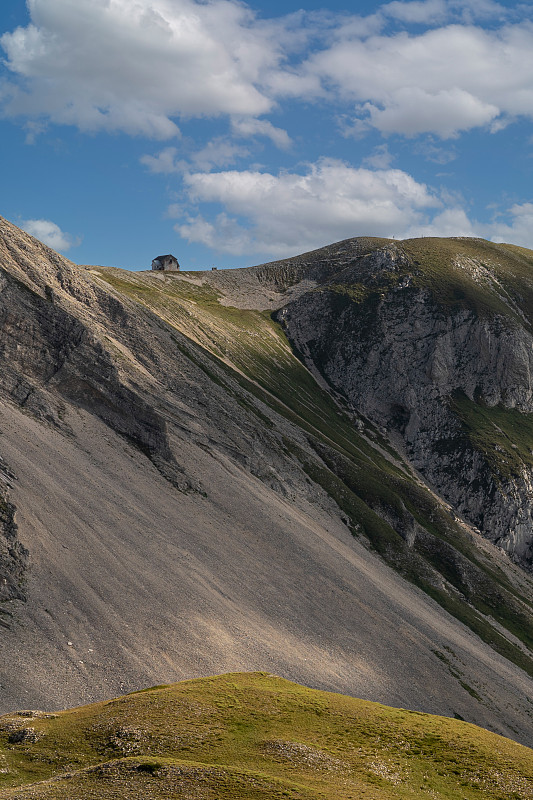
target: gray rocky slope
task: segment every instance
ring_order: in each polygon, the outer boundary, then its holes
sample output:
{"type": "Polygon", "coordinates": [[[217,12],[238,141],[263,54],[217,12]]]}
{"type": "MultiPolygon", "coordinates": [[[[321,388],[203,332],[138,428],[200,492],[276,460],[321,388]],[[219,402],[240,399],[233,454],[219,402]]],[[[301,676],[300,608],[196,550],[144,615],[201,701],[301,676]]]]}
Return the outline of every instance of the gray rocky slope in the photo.
{"type": "Polygon", "coordinates": [[[316,291],[309,291],[279,313],[290,338],[307,363],[321,373],[331,387],[340,393],[358,410],[391,433],[401,436],[410,461],[462,516],[526,568],[533,566],[533,482],[530,414],[533,410],[533,309],[526,294],[533,288],[533,254],[515,251],[515,258],[503,247],[482,241],[449,241],[445,252],[432,255],[431,240],[425,240],[426,252],[420,253],[420,245],[388,243],[346,264],[332,257],[316,291]],[[434,275],[425,273],[423,262],[439,258],[440,280],[462,280],[455,297],[443,292],[434,275]],[[528,436],[526,457],[506,458],[506,450],[524,444],[523,435],[528,436]],[[523,427],[513,425],[515,418],[504,410],[523,412],[523,427]],[[494,426],[492,433],[481,429],[486,422],[494,426]],[[490,412],[494,407],[501,413],[491,419],[490,412]],[[496,451],[494,458],[487,457],[486,449],[496,451]],[[476,413],[484,415],[476,427],[476,413]],[[499,431],[502,420],[510,427],[499,431]],[[503,282],[514,277],[514,286],[503,282]]]}
{"type": "MultiPolygon", "coordinates": [[[[244,270],[167,276],[76,266],[1,219],[0,224],[0,590],[0,711],[29,707],[53,708],[106,697],[148,685],[230,670],[263,669],[312,685],[397,705],[462,717],[532,745],[531,578],[503,553],[454,516],[433,490],[440,489],[466,518],[473,490],[462,493],[429,467],[434,440],[421,434],[431,424],[448,425],[452,439],[460,424],[441,400],[445,388],[489,395],[479,378],[453,386],[442,377],[452,361],[441,346],[443,368],[421,382],[434,410],[415,425],[407,383],[418,391],[416,364],[398,349],[398,369],[380,382],[377,362],[385,357],[374,338],[372,358],[364,358],[358,339],[372,336],[370,317],[358,328],[357,316],[371,301],[383,330],[389,301],[380,282],[379,300],[366,291],[357,263],[368,254],[394,275],[395,250],[386,243],[360,239],[286,262],[244,270]],[[432,484],[431,492],[369,419],[404,436],[408,454],[432,484]],[[264,309],[275,310],[318,381],[299,362],[264,309]],[[328,385],[365,416],[349,412],[331,400],[328,385]],[[340,267],[357,272],[335,280],[340,267]]],[[[480,482],[487,480],[486,526],[505,493],[483,453],[460,429],[461,446],[480,482]]],[[[528,388],[512,384],[506,356],[489,398],[528,410],[528,388]]],[[[509,537],[500,539],[516,558],[528,561],[527,536],[516,529],[514,550],[509,537]]],[[[390,338],[417,349],[408,323],[390,338]]],[[[446,322],[452,353],[461,348],[446,322]]],[[[402,293],[403,271],[391,292],[402,293]]],[[[492,336],[498,325],[487,316],[492,336]]]]}

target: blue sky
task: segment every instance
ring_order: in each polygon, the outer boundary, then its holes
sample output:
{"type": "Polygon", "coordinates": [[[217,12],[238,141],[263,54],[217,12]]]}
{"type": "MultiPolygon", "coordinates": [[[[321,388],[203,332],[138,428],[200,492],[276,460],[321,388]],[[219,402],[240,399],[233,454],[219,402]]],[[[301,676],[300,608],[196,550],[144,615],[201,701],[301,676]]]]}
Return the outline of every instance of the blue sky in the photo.
{"type": "Polygon", "coordinates": [[[533,25],[531,4],[498,3],[491,0],[415,0],[357,4],[357,14],[348,4],[333,2],[240,2],[222,0],[10,0],[0,5],[0,124],[2,196],[1,214],[79,263],[147,268],[155,255],[172,251],[185,269],[242,266],[285,257],[353,236],[471,235],[533,247],[533,25]]]}

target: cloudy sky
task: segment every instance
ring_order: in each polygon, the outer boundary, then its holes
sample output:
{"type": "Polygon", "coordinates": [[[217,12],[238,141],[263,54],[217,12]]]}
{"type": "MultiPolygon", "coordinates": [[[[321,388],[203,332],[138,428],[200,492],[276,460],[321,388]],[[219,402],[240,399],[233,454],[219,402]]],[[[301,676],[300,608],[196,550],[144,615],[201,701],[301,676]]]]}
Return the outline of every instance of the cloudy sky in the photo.
{"type": "Polygon", "coordinates": [[[6,0],[0,4],[0,124],[2,200],[0,213],[78,262],[146,269],[158,253],[174,252],[184,268],[248,265],[287,256],[353,236],[473,235],[533,247],[533,6],[528,3],[500,3],[489,0],[394,0],[385,4],[280,0],[249,2],[222,0],[6,0]]]}

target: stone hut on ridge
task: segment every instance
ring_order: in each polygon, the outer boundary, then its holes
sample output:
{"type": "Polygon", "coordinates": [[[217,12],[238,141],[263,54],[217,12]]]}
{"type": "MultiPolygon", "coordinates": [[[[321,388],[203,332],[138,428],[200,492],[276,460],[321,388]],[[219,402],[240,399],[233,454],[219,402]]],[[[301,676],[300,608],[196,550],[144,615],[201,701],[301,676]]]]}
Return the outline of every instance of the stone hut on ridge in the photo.
{"type": "Polygon", "coordinates": [[[152,271],[180,271],[180,266],[177,259],[171,254],[157,256],[152,262],[151,267],[152,271]]]}

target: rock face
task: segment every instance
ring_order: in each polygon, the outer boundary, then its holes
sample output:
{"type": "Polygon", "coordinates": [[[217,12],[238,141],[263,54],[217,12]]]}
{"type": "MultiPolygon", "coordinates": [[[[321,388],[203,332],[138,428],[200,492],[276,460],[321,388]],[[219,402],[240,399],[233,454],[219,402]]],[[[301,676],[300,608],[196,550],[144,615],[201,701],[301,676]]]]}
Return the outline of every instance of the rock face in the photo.
{"type": "Polygon", "coordinates": [[[116,431],[140,447],[170,480],[186,485],[169,447],[165,421],[120,372],[109,350],[98,336],[98,323],[127,328],[130,321],[127,310],[115,299],[91,284],[79,270],[43,245],[32,248],[32,258],[27,258],[28,237],[10,232],[9,238],[0,239],[0,256],[7,260],[8,250],[11,270],[0,275],[0,356],[3,367],[0,377],[0,392],[40,419],[61,428],[62,399],[69,400],[99,416],[116,431]]]}
{"type": "MultiPolygon", "coordinates": [[[[471,302],[446,302],[402,245],[390,244],[367,255],[356,257],[351,265],[335,270],[318,287],[285,306],[278,315],[295,347],[308,365],[319,371],[333,389],[346,398],[353,407],[386,430],[400,433],[412,463],[458,512],[523,565],[533,565],[532,472],[530,464],[518,464],[511,474],[505,469],[498,474],[491,466],[485,454],[467,437],[453,398],[462,397],[479,406],[515,409],[526,414],[533,411],[533,338],[529,322],[508,296],[507,311],[474,308],[471,302]]],[[[457,239],[456,264],[461,258],[462,241],[457,239]]],[[[494,261],[498,251],[489,253],[494,261]]]]}
{"type": "MultiPolygon", "coordinates": [[[[15,506],[4,497],[0,496],[0,602],[17,599],[25,600],[23,581],[25,575],[28,559],[28,551],[18,539],[18,530],[15,521],[15,506]]],[[[4,623],[0,615],[0,625],[4,623]]]]}
{"type": "MultiPolygon", "coordinates": [[[[512,520],[514,540],[502,539],[515,557],[527,561],[528,519],[521,530],[504,481],[529,497],[519,479],[528,469],[528,372],[527,281],[516,288],[488,269],[484,249],[503,259],[504,250],[476,242],[448,245],[466,267],[435,276],[412,244],[369,239],[350,240],[287,261],[241,270],[171,274],[75,265],[0,218],[0,684],[0,712],[19,707],[65,707],[187,677],[239,670],[266,670],[312,685],[397,705],[461,717],[532,743],[529,696],[533,695],[531,576],[449,514],[449,507],[414,474],[376,424],[402,434],[412,460],[457,508],[487,526],[496,525],[499,503],[512,520]],[[476,409],[501,451],[482,447],[476,409]],[[268,311],[276,308],[307,370],[268,311]],[[332,396],[332,387],[360,412],[346,415],[332,396]],[[463,492],[458,470],[472,483],[463,492]],[[510,443],[513,425],[523,434],[510,443]]],[[[511,274],[518,274],[522,256],[513,258],[511,274]]]]}

